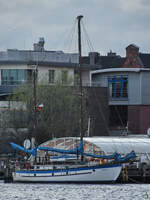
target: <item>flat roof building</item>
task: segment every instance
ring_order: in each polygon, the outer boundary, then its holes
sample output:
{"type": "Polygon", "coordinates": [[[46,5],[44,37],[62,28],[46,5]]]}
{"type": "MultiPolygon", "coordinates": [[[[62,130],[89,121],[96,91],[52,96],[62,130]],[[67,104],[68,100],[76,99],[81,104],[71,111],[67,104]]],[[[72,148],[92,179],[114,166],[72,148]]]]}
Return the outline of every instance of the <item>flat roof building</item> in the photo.
{"type": "Polygon", "coordinates": [[[147,130],[150,126],[150,92],[149,88],[150,70],[150,54],[139,53],[139,49],[136,45],[130,44],[126,49],[126,57],[122,65],[118,69],[117,64],[110,68],[97,70],[91,72],[91,83],[93,86],[106,87],[108,88],[108,95],[109,113],[110,111],[109,118],[109,126],[116,129],[121,127],[123,128],[127,128],[130,133],[137,134],[146,134],[147,130]]]}

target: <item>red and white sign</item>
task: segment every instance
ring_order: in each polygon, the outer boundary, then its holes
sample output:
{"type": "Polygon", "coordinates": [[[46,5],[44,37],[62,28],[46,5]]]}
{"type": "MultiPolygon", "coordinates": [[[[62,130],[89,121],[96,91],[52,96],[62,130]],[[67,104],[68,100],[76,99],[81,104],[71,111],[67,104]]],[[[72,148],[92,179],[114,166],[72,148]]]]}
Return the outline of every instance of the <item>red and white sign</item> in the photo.
{"type": "Polygon", "coordinates": [[[41,104],[37,106],[37,110],[40,111],[41,111],[44,106],[45,105],[41,104]]]}

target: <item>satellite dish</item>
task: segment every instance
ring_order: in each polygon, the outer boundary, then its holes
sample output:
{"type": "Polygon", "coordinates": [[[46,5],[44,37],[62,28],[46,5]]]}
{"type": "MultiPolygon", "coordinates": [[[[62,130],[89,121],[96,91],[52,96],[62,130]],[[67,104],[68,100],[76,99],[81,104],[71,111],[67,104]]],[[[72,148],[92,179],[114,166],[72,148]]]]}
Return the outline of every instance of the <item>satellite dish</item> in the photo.
{"type": "Polygon", "coordinates": [[[25,149],[29,149],[31,145],[31,143],[29,139],[28,139],[24,140],[24,141],[23,145],[25,149]]]}
{"type": "Polygon", "coordinates": [[[150,137],[150,127],[149,129],[148,127],[147,132],[148,137],[150,137]]]}

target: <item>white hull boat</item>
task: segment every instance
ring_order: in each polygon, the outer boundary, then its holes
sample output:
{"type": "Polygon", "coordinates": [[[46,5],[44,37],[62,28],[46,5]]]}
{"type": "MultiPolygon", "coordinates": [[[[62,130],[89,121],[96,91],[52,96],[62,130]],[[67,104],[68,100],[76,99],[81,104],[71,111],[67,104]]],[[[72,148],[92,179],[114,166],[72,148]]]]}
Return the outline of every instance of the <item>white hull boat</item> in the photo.
{"type": "Polygon", "coordinates": [[[39,169],[25,170],[27,169],[21,170],[16,170],[13,174],[13,181],[16,182],[40,182],[44,183],[48,182],[69,183],[67,182],[77,183],[88,182],[86,183],[103,182],[115,182],[117,179],[121,171],[122,166],[119,164],[109,164],[107,165],[102,165],[88,166],[84,166],[68,168],[64,168],[46,169],[39,169]]]}
{"type": "MultiPolygon", "coordinates": [[[[81,74],[82,70],[81,53],[81,43],[80,22],[83,16],[77,16],[78,24],[78,38],[79,60],[79,75],[81,103],[80,110],[81,111],[80,118],[80,143],[78,144],[76,139],[76,144],[71,148],[67,149],[55,148],[55,145],[51,147],[52,146],[40,146],[34,145],[31,150],[28,144],[24,143],[24,148],[19,145],[15,144],[12,142],[10,143],[13,148],[24,152],[28,154],[32,154],[34,158],[31,161],[29,166],[25,168],[21,162],[18,169],[18,163],[13,173],[12,172],[12,177],[14,182],[32,182],[36,183],[40,182],[44,183],[48,182],[69,183],[69,182],[76,183],[80,183],[85,182],[83,183],[108,182],[115,182],[119,176],[121,171],[122,166],[121,163],[125,162],[135,157],[135,153],[133,152],[123,157],[119,154],[115,152],[113,155],[95,154],[96,151],[91,146],[88,152],[84,149],[84,143],[83,138],[84,134],[83,125],[83,112],[82,108],[83,104],[82,99],[83,94],[82,87],[82,78],[81,74]],[[59,159],[55,161],[50,160],[50,162],[42,165],[40,161],[39,164],[36,159],[38,158],[38,151],[51,152],[55,152],[57,159],[61,154],[62,156],[66,155],[66,161],[64,162],[60,161],[59,159]],[[75,160],[70,160],[71,155],[77,156],[75,160]],[[92,148],[94,152],[91,153],[92,148]],[[94,159],[98,159],[97,161],[94,159]]],[[[36,69],[34,72],[34,109],[37,106],[36,99],[36,89],[35,85],[36,81],[36,69]]],[[[34,132],[36,131],[37,125],[36,108],[34,110],[34,132]]],[[[51,159],[51,155],[49,155],[48,159],[51,159]]],[[[35,139],[35,145],[36,143],[36,137],[35,139]]]]}

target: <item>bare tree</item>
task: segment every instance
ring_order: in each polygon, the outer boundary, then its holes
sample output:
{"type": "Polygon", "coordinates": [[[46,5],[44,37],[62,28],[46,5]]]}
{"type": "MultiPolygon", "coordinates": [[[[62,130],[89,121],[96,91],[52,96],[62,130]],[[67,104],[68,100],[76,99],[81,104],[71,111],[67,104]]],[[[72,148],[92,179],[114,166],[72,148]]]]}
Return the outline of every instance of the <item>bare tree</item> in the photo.
{"type": "MultiPolygon", "coordinates": [[[[80,96],[79,92],[78,87],[67,86],[63,86],[59,83],[53,85],[37,85],[36,89],[37,99],[37,105],[42,104],[44,105],[43,109],[39,111],[37,109],[37,118],[36,137],[37,143],[41,143],[45,141],[54,137],[71,136],[79,136],[80,134],[79,122],[80,116],[80,96]]],[[[34,113],[33,106],[34,108],[33,91],[31,85],[24,85],[17,90],[12,98],[12,101],[22,102],[22,106],[26,109],[21,109],[14,111],[14,115],[13,120],[10,122],[17,131],[20,124],[21,116],[24,120],[23,124],[28,130],[28,137],[32,136],[34,129],[33,130],[34,120],[34,113]],[[20,117],[16,117],[20,114],[20,117]]],[[[84,130],[86,131],[87,127],[87,123],[86,100],[86,91],[84,91],[84,99],[83,97],[84,103],[84,130]]]]}

